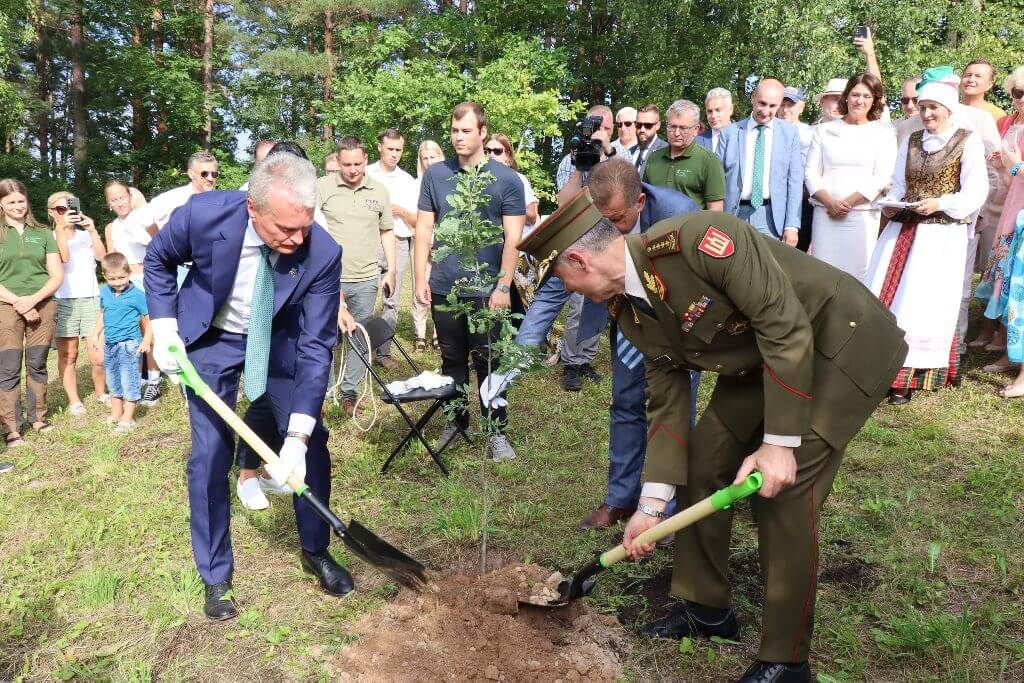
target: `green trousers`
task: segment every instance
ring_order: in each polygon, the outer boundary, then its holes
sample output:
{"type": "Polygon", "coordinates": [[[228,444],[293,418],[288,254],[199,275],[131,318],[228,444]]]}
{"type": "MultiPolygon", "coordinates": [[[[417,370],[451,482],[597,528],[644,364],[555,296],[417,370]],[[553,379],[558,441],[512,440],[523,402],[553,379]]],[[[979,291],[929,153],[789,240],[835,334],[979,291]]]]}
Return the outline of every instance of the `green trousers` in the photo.
{"type": "MultiPolygon", "coordinates": [[[[765,588],[761,642],[757,659],[769,662],[795,663],[808,660],[813,623],[818,565],[818,523],[820,510],[829,493],[845,451],[833,448],[812,432],[802,436],[802,444],[795,452],[798,467],[796,483],[772,499],[751,497],[754,517],[758,528],[759,556],[765,588]]],[[[673,596],[704,605],[723,608],[730,605],[730,588],[727,577],[732,518],[732,510],[725,510],[677,533],[671,592],[673,596]]],[[[716,413],[713,400],[693,432],[690,445],[688,484],[677,491],[680,508],[692,505],[722,487],[731,484],[742,461],[761,444],[760,434],[755,442],[743,443],[728,430],[716,413]]]]}

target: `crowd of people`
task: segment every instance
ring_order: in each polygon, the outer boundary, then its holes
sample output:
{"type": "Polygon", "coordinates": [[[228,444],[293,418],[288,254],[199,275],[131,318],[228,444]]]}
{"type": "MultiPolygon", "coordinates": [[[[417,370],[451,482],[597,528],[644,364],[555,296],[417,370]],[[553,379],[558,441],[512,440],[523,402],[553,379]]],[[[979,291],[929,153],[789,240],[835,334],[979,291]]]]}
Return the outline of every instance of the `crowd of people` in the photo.
{"type": "MultiPolygon", "coordinates": [[[[882,388],[894,406],[910,401],[914,393],[959,384],[961,357],[969,345],[1003,355],[986,370],[1018,373],[1001,396],[1024,396],[1024,188],[1020,181],[1024,67],[1016,68],[1002,83],[1015,108],[1009,115],[985,99],[998,75],[990,62],[974,59],[959,77],[951,67],[932,67],[902,83],[899,120],[890,112],[869,35],[856,41],[868,68],[847,79],[834,78],[813,99],[822,114],[812,125],[801,120],[809,96],[802,88],[764,77],[750,93],[750,116],[733,121],[733,93],[712,88],[701,105],[684,99],[661,106],[590,107],[601,160],[584,170],[568,152],[556,169],[558,212],[546,221],[530,182],[518,169],[511,137],[490,130],[485,109],[471,101],[451,112],[451,158],[431,139],[417,145],[415,177],[401,168],[407,137],[395,128],[380,132],[373,164],[365,142],[344,136],[318,176],[295,143],[264,140],[255,145],[253,177],[238,193],[216,193],[219,163],[205,151],[188,160],[189,183],[146,200],[135,189],[113,180],[104,189],[113,218],[101,233],[70,192],[55,192],[47,201],[48,226],[34,218],[23,183],[0,179],[0,314],[5,332],[0,350],[0,415],[8,448],[22,445],[26,429],[47,432],[47,359],[52,344],[71,415],[90,413],[78,387],[77,365],[84,340],[97,401],[109,405],[111,429],[125,432],[135,427],[135,407],[160,401],[161,371],[175,375],[170,345],[187,346],[198,369],[233,407],[243,369],[248,423],[261,426],[286,466],[266,471],[201,401],[189,401],[192,434],[189,479],[193,549],[206,589],[206,614],[215,619],[234,617],[226,474],[237,463],[236,497],[250,510],[269,507],[266,494],[288,493],[287,473],[297,473],[326,501],[331,483],[321,413],[335,341],[378,310],[394,326],[408,280],[416,351],[439,350],[442,373],[463,387],[475,373],[481,409],[497,427],[485,447],[495,462],[515,458],[506,393],[519,371],[495,372],[486,351],[494,333],[482,333],[442,303],[468,274],[457,254],[435,261],[434,228],[448,215],[460,172],[477,168],[492,175],[481,216],[503,232],[503,240],[477,252],[495,285],[488,291],[458,293],[471,308],[522,306],[518,343],[538,346],[568,303],[565,329],[558,351],[564,390],[579,391],[584,380],[601,382],[593,362],[611,313],[612,384],[607,498],[579,524],[580,529],[606,528],[628,519],[627,543],[642,524],[672,511],[680,478],[675,463],[697,421],[696,388],[702,371],[719,372],[721,393],[740,392],[753,355],[731,369],[728,353],[713,363],[701,347],[663,343],[661,356],[641,324],[681,290],[696,292],[676,309],[683,333],[712,349],[727,336],[739,344],[778,335],[756,351],[779,401],[806,418],[827,444],[800,497],[781,496],[807,469],[768,479],[766,497],[820,509],[852,432],[799,407],[821,388],[787,357],[783,342],[800,345],[773,321],[784,318],[793,330],[807,322],[784,304],[793,295],[825,323],[815,345],[871,402],[878,374],[843,358],[867,305],[852,298],[850,281],[882,311],[872,319],[899,363],[882,388]],[[689,219],[701,222],[696,251],[723,264],[743,252],[744,285],[700,261],[660,274],[655,259],[682,253],[689,219]],[[982,299],[985,322],[977,339],[964,342],[970,298],[982,299]],[[528,292],[515,278],[524,255],[535,287],[528,292]],[[823,311],[832,296],[849,320],[837,323],[823,311]],[[836,270],[792,259],[799,250],[836,270]],[[765,285],[777,300],[742,292],[765,285]],[[624,237],[613,260],[602,249],[624,237]],[[26,384],[23,418],[20,390],[23,365],[26,384]]],[[[722,589],[714,600],[701,603],[691,578],[672,585],[682,607],[644,630],[653,636],[735,635],[719,556],[702,564],[676,555],[678,562],[722,589]]],[[[353,590],[351,576],[327,554],[327,529],[301,501],[295,502],[304,564],[334,596],[353,590]]],[[[750,463],[772,476],[777,449],[809,453],[807,424],[766,411],[762,446],[750,463]]],[[[797,638],[787,656],[776,633],[762,646],[762,663],[781,666],[768,680],[806,680],[810,625],[776,615],[797,638]]],[[[346,414],[356,416],[361,363],[351,347],[339,386],[346,414]]],[[[779,577],[801,576],[817,559],[810,528],[795,531],[780,524],[778,534],[807,534],[802,559],[779,577]]],[[[471,420],[468,404],[453,412],[437,441],[445,446],[471,420]]],[[[385,343],[374,353],[376,363],[393,370],[392,349],[385,343]]],[[[717,544],[728,529],[717,528],[701,547],[717,544]]],[[[712,434],[703,416],[694,444],[712,434]]]]}

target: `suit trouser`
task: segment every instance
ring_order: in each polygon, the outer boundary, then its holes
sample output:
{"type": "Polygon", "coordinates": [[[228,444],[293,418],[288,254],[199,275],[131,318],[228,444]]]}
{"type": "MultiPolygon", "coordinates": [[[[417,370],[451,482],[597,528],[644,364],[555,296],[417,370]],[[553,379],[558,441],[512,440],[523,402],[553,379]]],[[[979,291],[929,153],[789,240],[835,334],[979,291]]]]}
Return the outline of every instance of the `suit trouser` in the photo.
{"type": "MultiPolygon", "coordinates": [[[[233,557],[230,533],[230,498],[228,476],[233,460],[235,434],[205,402],[187,389],[192,445],[187,467],[191,538],[194,558],[199,572],[205,582],[216,583],[231,579],[233,571],[233,557]]],[[[245,355],[245,336],[213,329],[189,349],[189,356],[202,378],[225,403],[234,409],[245,355]]],[[[328,503],[330,492],[330,463],[326,445],[327,433],[319,419],[310,439],[306,456],[307,468],[306,483],[321,501],[328,503]]],[[[301,548],[312,553],[323,551],[329,544],[329,528],[304,500],[292,496],[301,548]]],[[[287,426],[288,408],[269,396],[263,406],[270,406],[275,428],[280,439],[287,426]]]]}
{"type": "MultiPolygon", "coordinates": [[[[413,244],[413,238],[396,238],[396,286],[390,297],[382,297],[382,316],[394,329],[397,324],[399,308],[404,279],[412,260],[413,244]]],[[[415,333],[418,339],[425,339],[429,306],[418,301],[414,293],[411,308],[415,333]]],[[[390,340],[380,346],[377,351],[378,356],[390,356],[391,346],[390,340]]],[[[410,285],[415,293],[415,284],[410,277],[410,285]]]]}
{"type": "Polygon", "coordinates": [[[600,333],[593,336],[588,339],[577,339],[582,319],[582,312],[585,299],[581,293],[571,293],[568,302],[569,306],[564,333],[560,350],[560,360],[565,365],[582,365],[591,363],[596,356],[599,347],[600,333]]]}
{"type": "Polygon", "coordinates": [[[21,431],[19,423],[21,370],[23,358],[26,372],[26,417],[29,424],[46,420],[47,358],[55,330],[56,304],[52,297],[36,307],[41,320],[30,324],[9,304],[0,302],[0,419],[5,433],[21,431]]]}
{"type": "MultiPolygon", "coordinates": [[[[812,636],[818,564],[818,520],[820,510],[830,490],[846,449],[833,448],[812,431],[803,435],[802,444],[795,452],[798,467],[796,483],[772,499],[751,497],[753,513],[758,529],[759,557],[764,583],[765,600],[762,613],[762,637],[757,659],[770,662],[798,662],[807,660],[812,636]]],[[[677,533],[671,592],[673,596],[704,605],[723,608],[730,605],[730,587],[727,579],[732,513],[731,509],[719,512],[677,533]]],[[[680,508],[692,505],[724,486],[731,484],[742,460],[760,445],[761,435],[747,444],[739,441],[717,415],[712,402],[701,418],[692,435],[689,452],[688,484],[676,491],[680,508]]]]}
{"type": "Polygon", "coordinates": [[[777,234],[776,232],[771,204],[769,203],[755,209],[752,205],[741,203],[737,210],[736,216],[742,220],[746,221],[759,232],[775,239],[780,239],[781,235],[777,234]]]}
{"type": "MultiPolygon", "coordinates": [[[[618,352],[615,335],[613,331],[611,348],[612,354],[612,399],[610,408],[608,488],[604,503],[609,506],[628,510],[636,507],[642,488],[642,473],[645,461],[647,436],[645,365],[640,357],[631,369],[618,352]]],[[[691,416],[695,420],[697,388],[700,381],[700,372],[691,372],[691,416]]],[[[633,360],[629,355],[625,360],[633,360]]]]}

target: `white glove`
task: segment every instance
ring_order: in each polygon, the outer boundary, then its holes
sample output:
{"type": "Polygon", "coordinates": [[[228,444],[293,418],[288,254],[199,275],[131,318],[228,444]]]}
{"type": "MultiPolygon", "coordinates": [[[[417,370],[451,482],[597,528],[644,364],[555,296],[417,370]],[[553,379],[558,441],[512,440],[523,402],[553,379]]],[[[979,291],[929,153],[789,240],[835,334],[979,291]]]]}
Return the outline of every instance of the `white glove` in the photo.
{"type": "Polygon", "coordinates": [[[485,378],[480,387],[480,397],[481,401],[484,406],[493,410],[507,406],[507,400],[499,395],[508,389],[516,378],[522,373],[518,368],[514,368],[506,373],[495,372],[490,374],[485,378]]]}
{"type": "Polygon", "coordinates": [[[169,352],[170,347],[175,346],[181,350],[185,350],[185,345],[178,333],[177,319],[173,318],[159,318],[150,320],[153,332],[153,355],[159,369],[166,374],[173,383],[177,384],[180,368],[176,360],[169,352]]]}
{"type": "Polygon", "coordinates": [[[304,481],[306,473],[306,458],[307,444],[297,437],[286,437],[278,456],[280,462],[265,465],[264,469],[276,485],[292,490],[287,484],[287,480],[290,474],[294,474],[298,479],[304,481]]]}

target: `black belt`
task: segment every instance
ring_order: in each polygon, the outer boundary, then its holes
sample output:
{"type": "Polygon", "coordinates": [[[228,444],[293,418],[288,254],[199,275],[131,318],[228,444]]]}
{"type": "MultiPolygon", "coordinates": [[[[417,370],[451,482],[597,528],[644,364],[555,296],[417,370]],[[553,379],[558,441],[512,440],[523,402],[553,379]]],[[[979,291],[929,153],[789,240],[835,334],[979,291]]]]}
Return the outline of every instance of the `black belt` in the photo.
{"type": "MultiPolygon", "coordinates": [[[[752,203],[748,200],[741,200],[740,203],[741,206],[752,206],[752,203]]],[[[762,203],[763,206],[768,206],[772,203],[770,199],[764,199],[762,203]]]]}

